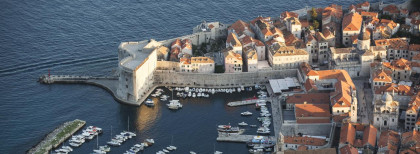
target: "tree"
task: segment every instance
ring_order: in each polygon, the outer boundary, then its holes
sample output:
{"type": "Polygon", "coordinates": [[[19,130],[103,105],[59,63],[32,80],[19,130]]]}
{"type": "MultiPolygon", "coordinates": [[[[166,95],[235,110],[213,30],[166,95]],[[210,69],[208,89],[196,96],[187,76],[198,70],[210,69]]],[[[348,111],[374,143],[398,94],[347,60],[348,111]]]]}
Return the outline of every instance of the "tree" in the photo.
{"type": "Polygon", "coordinates": [[[313,27],[314,29],[318,29],[320,24],[319,23],[317,20],[314,20],[313,23],[313,27]]]}
{"type": "Polygon", "coordinates": [[[312,20],[316,20],[318,15],[316,9],[314,8],[313,7],[310,13],[311,17],[312,20]]]}
{"type": "Polygon", "coordinates": [[[311,24],[309,27],[309,30],[314,30],[314,28],[311,24]]]}

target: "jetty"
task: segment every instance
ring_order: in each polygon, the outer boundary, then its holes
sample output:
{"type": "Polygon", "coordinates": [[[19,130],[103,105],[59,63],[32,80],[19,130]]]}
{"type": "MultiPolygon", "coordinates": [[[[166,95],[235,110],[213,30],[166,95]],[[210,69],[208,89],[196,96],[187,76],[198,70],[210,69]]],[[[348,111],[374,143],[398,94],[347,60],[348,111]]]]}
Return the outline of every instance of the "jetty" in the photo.
{"type": "Polygon", "coordinates": [[[250,100],[238,101],[229,102],[227,105],[231,107],[238,106],[246,105],[250,105],[254,104],[259,100],[267,100],[265,99],[254,99],[250,100]]]}
{"type": "MultiPolygon", "coordinates": [[[[244,143],[254,138],[254,136],[257,136],[255,135],[231,135],[233,134],[227,135],[228,134],[219,133],[219,134],[216,140],[220,142],[237,142],[244,143]]],[[[274,136],[269,136],[269,138],[273,138],[274,140],[274,136]]]]}
{"type": "Polygon", "coordinates": [[[31,149],[26,152],[29,154],[48,154],[48,152],[52,149],[57,147],[76,132],[83,127],[86,123],[86,121],[85,121],[77,119],[72,121],[66,122],[58,127],[50,133],[41,141],[35,146],[31,149]]]}

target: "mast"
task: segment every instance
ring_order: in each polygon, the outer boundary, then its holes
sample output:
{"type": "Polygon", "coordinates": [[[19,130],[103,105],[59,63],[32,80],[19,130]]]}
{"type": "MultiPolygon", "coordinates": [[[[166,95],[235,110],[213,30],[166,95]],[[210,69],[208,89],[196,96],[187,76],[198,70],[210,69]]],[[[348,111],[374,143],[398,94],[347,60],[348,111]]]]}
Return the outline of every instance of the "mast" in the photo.
{"type": "Polygon", "coordinates": [[[112,139],[112,124],[111,126],[111,141],[112,139]]]}
{"type": "Polygon", "coordinates": [[[128,118],[128,124],[127,131],[129,131],[129,115],[128,118]]]}

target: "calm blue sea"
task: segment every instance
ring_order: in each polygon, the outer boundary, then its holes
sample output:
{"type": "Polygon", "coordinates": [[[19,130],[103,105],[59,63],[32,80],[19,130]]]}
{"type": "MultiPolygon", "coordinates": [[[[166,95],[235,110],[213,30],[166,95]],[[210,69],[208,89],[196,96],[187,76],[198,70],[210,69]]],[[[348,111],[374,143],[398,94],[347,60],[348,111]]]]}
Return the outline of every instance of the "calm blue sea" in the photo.
{"type": "MultiPolygon", "coordinates": [[[[119,104],[103,89],[84,85],[42,85],[36,82],[40,75],[47,74],[50,68],[52,74],[109,75],[117,65],[117,47],[121,41],[137,41],[149,39],[163,40],[192,33],[192,28],[204,21],[220,21],[224,23],[234,23],[237,19],[250,20],[259,15],[266,16],[278,16],[282,11],[299,9],[306,6],[326,6],[332,3],[342,4],[347,8],[349,3],[358,3],[363,1],[335,0],[232,0],[226,1],[216,0],[212,1],[162,0],[116,0],[112,1],[76,0],[52,0],[22,1],[0,0],[0,131],[0,153],[23,153],[42,139],[45,135],[64,122],[78,118],[87,121],[87,125],[94,125],[104,128],[105,133],[98,138],[101,145],[110,139],[111,125],[114,133],[127,129],[127,118],[130,117],[130,130],[137,130],[138,136],[120,147],[112,149],[112,153],[122,153],[131,146],[147,138],[153,138],[158,142],[144,153],[153,153],[170,144],[172,135],[174,144],[178,146],[176,153],[186,153],[191,150],[200,153],[211,153],[214,149],[228,153],[247,153],[245,144],[229,143],[219,143],[215,141],[217,134],[215,129],[217,124],[236,123],[243,121],[257,124],[255,117],[246,118],[240,117],[239,113],[248,110],[256,112],[252,107],[229,108],[224,104],[230,100],[238,100],[253,96],[252,92],[226,96],[221,94],[208,99],[193,99],[183,100],[184,108],[176,112],[169,111],[162,102],[154,108],[128,106],[119,104]]],[[[96,141],[90,141],[75,150],[75,153],[89,153],[96,145],[96,141]]],[[[400,0],[389,0],[386,2],[397,2],[400,0]]],[[[250,134],[256,130],[248,130],[250,134]]]]}

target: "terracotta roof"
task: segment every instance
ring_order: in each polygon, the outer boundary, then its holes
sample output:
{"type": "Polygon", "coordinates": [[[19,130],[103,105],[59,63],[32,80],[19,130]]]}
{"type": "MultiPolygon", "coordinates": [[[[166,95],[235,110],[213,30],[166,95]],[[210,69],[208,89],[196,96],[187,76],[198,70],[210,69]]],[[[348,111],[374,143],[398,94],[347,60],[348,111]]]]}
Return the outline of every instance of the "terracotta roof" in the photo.
{"type": "Polygon", "coordinates": [[[394,14],[399,13],[399,10],[397,6],[392,4],[389,5],[383,8],[383,11],[390,12],[388,13],[394,14]]]}
{"type": "Polygon", "coordinates": [[[304,104],[305,101],[307,105],[308,104],[329,104],[329,93],[308,93],[306,94],[295,94],[291,96],[287,96],[286,99],[286,103],[289,104],[304,104]]]}
{"type": "Polygon", "coordinates": [[[253,33],[255,32],[250,28],[249,24],[244,22],[245,21],[239,20],[236,21],[236,22],[231,25],[228,29],[229,30],[233,29],[238,35],[239,36],[241,36],[245,34],[244,31],[247,30],[253,33]]]}
{"type": "Polygon", "coordinates": [[[241,42],[240,42],[235,34],[231,33],[230,32],[227,38],[226,43],[229,43],[233,45],[231,46],[237,47],[242,46],[241,42]]]}
{"type": "Polygon", "coordinates": [[[420,116],[417,120],[416,124],[414,125],[419,126],[420,124],[420,116]]]}
{"type": "Polygon", "coordinates": [[[331,114],[330,113],[330,108],[328,104],[295,104],[295,116],[297,120],[297,123],[329,123],[330,121],[331,114]]]}
{"type": "Polygon", "coordinates": [[[297,49],[293,46],[280,46],[279,44],[275,44],[269,47],[270,51],[273,55],[273,57],[283,56],[287,56],[304,55],[308,55],[307,51],[301,49],[297,49]]]}
{"type": "Polygon", "coordinates": [[[228,58],[234,58],[238,60],[238,62],[239,60],[241,64],[242,62],[242,56],[241,55],[230,50],[231,51],[224,52],[225,58],[225,59],[228,58]]]}
{"type": "Polygon", "coordinates": [[[400,13],[405,14],[407,14],[408,16],[409,12],[408,9],[402,9],[401,8],[400,13]]]}
{"type": "Polygon", "coordinates": [[[298,48],[304,48],[306,47],[304,42],[300,39],[296,37],[289,31],[285,31],[283,32],[285,40],[285,44],[288,46],[294,46],[298,48]]]}
{"type": "Polygon", "coordinates": [[[362,11],[361,14],[361,16],[374,17],[378,17],[378,13],[376,12],[368,12],[362,11]]]}
{"type": "Polygon", "coordinates": [[[182,44],[180,39],[176,39],[173,43],[172,41],[171,47],[174,47],[174,45],[179,45],[181,48],[182,44]]]}
{"type": "Polygon", "coordinates": [[[253,40],[257,43],[254,45],[259,46],[265,46],[263,42],[257,39],[255,39],[253,40]]]}
{"type": "Polygon", "coordinates": [[[283,20],[287,20],[287,19],[292,17],[299,18],[299,14],[292,12],[284,11],[286,12],[282,12],[280,15],[280,19],[283,20]]]}
{"type": "Polygon", "coordinates": [[[344,16],[342,23],[343,31],[360,31],[360,29],[362,22],[362,16],[356,12],[357,13],[351,13],[344,16]]]}
{"type": "Polygon", "coordinates": [[[250,46],[246,46],[248,47],[243,48],[244,54],[244,58],[246,58],[250,60],[254,59],[254,60],[258,59],[257,53],[254,47],[250,46]]]}
{"type": "Polygon", "coordinates": [[[340,138],[339,142],[340,144],[344,144],[349,143],[347,144],[353,145],[355,140],[356,132],[355,127],[350,123],[346,123],[342,125],[340,133],[340,138]]]}
{"type": "Polygon", "coordinates": [[[326,139],[315,138],[311,137],[303,136],[305,137],[295,136],[284,136],[284,143],[290,144],[307,145],[318,146],[322,146],[326,144],[326,139]]]}
{"type": "MultiPolygon", "coordinates": [[[[413,149],[413,151],[417,151],[420,152],[420,148],[413,148],[416,147],[420,147],[420,133],[418,131],[414,130],[413,131],[407,132],[402,134],[401,137],[401,143],[402,147],[412,147],[413,149]]],[[[402,148],[401,150],[403,150],[402,148]]]]}
{"type": "Polygon", "coordinates": [[[208,26],[209,30],[210,29],[214,28],[214,25],[210,24],[208,26]]]}
{"type": "Polygon", "coordinates": [[[244,46],[253,42],[254,39],[251,37],[246,35],[246,36],[241,39],[240,40],[241,44],[245,45],[244,46]]]}
{"type": "Polygon", "coordinates": [[[347,118],[349,118],[350,114],[350,112],[348,112],[346,113],[341,114],[337,115],[333,115],[332,118],[334,122],[339,123],[343,123],[343,120],[347,118]]]}
{"type": "Polygon", "coordinates": [[[367,1],[365,1],[365,2],[357,4],[356,6],[360,8],[361,7],[369,7],[370,5],[371,4],[367,1]]]}
{"type": "Polygon", "coordinates": [[[355,148],[349,145],[347,145],[341,148],[340,149],[340,153],[343,154],[358,154],[358,150],[355,148]]]}
{"type": "Polygon", "coordinates": [[[373,78],[373,81],[382,82],[392,82],[392,72],[389,70],[380,69],[378,70],[372,74],[373,78]]]}
{"type": "Polygon", "coordinates": [[[382,94],[387,92],[390,93],[394,92],[395,94],[402,95],[413,96],[414,94],[413,89],[410,88],[412,87],[405,85],[400,85],[393,83],[388,83],[383,86],[382,86],[375,90],[375,94],[382,94]]]}
{"type": "Polygon", "coordinates": [[[350,85],[343,81],[338,81],[335,85],[335,91],[333,92],[331,92],[331,100],[330,100],[333,107],[350,107],[351,105],[352,98],[351,97],[351,90],[350,85]]]}
{"type": "Polygon", "coordinates": [[[180,48],[172,48],[171,50],[171,54],[179,54],[180,52],[180,48]]]}
{"type": "Polygon", "coordinates": [[[341,19],[343,14],[342,10],[342,6],[334,4],[331,4],[331,5],[323,9],[322,14],[322,18],[325,18],[331,16],[335,18],[341,19]]]}
{"type": "Polygon", "coordinates": [[[389,154],[396,154],[397,152],[400,140],[400,136],[398,132],[390,130],[386,130],[381,132],[380,137],[378,143],[378,147],[380,148],[387,147],[387,150],[389,154]]]}
{"type": "Polygon", "coordinates": [[[377,129],[372,125],[367,126],[364,130],[363,135],[363,139],[362,141],[363,145],[368,145],[368,144],[373,147],[377,146],[376,145],[376,143],[377,129]]]}
{"type": "Polygon", "coordinates": [[[393,29],[397,27],[397,23],[396,23],[392,20],[385,19],[381,19],[380,22],[382,25],[386,26],[391,29],[393,29]]]}
{"type": "Polygon", "coordinates": [[[408,45],[409,47],[408,40],[407,42],[406,38],[394,38],[390,39],[385,39],[375,40],[375,45],[378,46],[388,46],[388,48],[402,50],[408,50],[408,45]]]}
{"type": "Polygon", "coordinates": [[[410,44],[409,47],[409,51],[420,51],[420,44],[410,44]]]}
{"type": "Polygon", "coordinates": [[[208,57],[191,57],[191,63],[214,63],[214,60],[208,57]]]}
{"type": "Polygon", "coordinates": [[[187,58],[180,58],[180,63],[183,64],[191,64],[191,59],[187,58]]]}
{"type": "Polygon", "coordinates": [[[312,90],[317,90],[317,88],[313,80],[309,79],[307,79],[304,85],[306,91],[308,92],[312,90]]]}
{"type": "Polygon", "coordinates": [[[416,55],[411,59],[414,60],[420,60],[420,53],[416,55]]]}
{"type": "Polygon", "coordinates": [[[264,36],[272,36],[273,34],[269,28],[268,27],[261,30],[261,31],[264,36]]]}
{"type": "Polygon", "coordinates": [[[394,60],[390,63],[382,63],[387,67],[388,67],[392,69],[399,70],[411,70],[411,61],[409,61],[403,58],[401,58],[397,60],[394,60]],[[388,65],[390,66],[387,66],[388,65]]]}
{"type": "Polygon", "coordinates": [[[300,19],[299,21],[301,24],[302,29],[304,27],[309,27],[310,25],[309,21],[307,20],[305,20],[301,19],[303,20],[300,19]]]}

